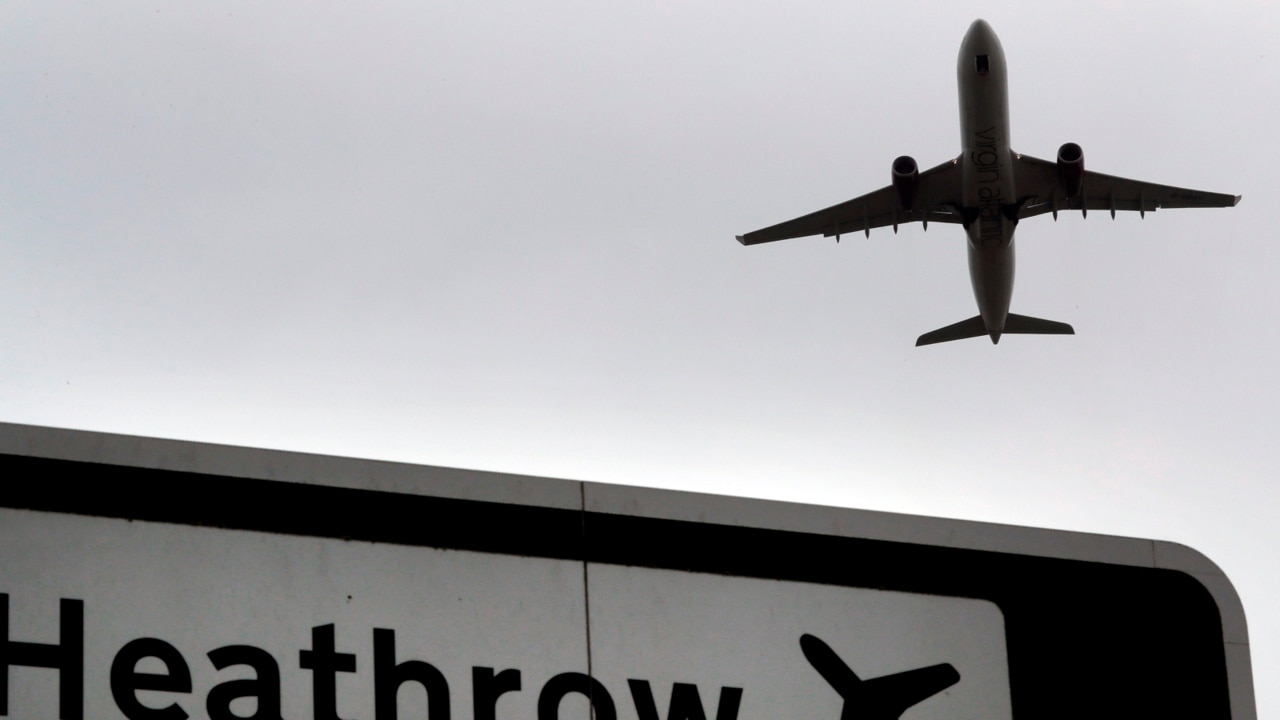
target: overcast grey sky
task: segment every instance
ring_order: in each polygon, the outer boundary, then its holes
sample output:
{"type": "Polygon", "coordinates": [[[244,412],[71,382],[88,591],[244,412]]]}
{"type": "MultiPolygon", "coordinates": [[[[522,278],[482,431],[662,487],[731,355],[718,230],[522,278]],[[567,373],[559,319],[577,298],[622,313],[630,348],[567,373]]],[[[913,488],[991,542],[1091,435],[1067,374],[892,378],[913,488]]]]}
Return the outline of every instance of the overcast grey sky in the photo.
{"type": "Polygon", "coordinates": [[[1260,716],[1280,715],[1280,561],[1280,455],[1273,440],[1280,417],[1280,246],[1269,209],[1277,196],[1280,4],[1269,2],[890,3],[637,1],[266,3],[4,3],[0,17],[0,420],[742,495],[1174,540],[1206,552],[1233,578],[1249,617],[1260,716]],[[917,334],[975,315],[960,229],[946,226],[741,248],[732,237],[887,185],[892,158],[911,153],[925,168],[959,154],[955,61],[960,39],[976,16],[992,23],[1008,57],[1014,150],[1050,159],[1063,141],[1079,142],[1091,170],[1245,196],[1237,209],[1031,219],[1021,225],[1013,311],[1073,323],[1076,337],[1012,336],[915,349],[917,334]]]}

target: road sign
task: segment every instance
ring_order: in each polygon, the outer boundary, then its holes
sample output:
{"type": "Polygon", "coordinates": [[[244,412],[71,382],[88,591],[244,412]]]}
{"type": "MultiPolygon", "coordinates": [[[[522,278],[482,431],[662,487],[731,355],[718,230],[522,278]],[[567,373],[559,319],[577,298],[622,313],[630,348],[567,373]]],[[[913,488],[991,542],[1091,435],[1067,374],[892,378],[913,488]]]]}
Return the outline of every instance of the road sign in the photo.
{"type": "Polygon", "coordinates": [[[1168,543],[469,471],[0,424],[0,663],[8,683],[0,686],[0,714],[18,718],[414,720],[928,720],[1157,716],[1252,720],[1255,716],[1243,613],[1227,578],[1198,552],[1168,543]]]}

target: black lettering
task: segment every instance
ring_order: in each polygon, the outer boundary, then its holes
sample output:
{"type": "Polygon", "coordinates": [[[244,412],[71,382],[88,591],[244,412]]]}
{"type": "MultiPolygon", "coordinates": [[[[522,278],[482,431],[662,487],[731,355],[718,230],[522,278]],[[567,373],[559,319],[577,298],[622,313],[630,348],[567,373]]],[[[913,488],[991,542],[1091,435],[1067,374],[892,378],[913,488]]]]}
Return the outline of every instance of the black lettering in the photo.
{"type": "MultiPolygon", "coordinates": [[[[743,693],[743,688],[727,687],[721,687],[717,708],[716,720],[736,720],[743,693]]],[[[702,704],[696,694],[696,687],[690,685],[694,690],[693,702],[700,709],[702,704]]],[[[675,700],[673,695],[673,709],[675,700]]]]}
{"type": "Polygon", "coordinates": [[[537,720],[558,720],[559,703],[567,694],[577,693],[587,696],[592,708],[594,720],[617,720],[616,707],[606,688],[598,680],[582,673],[568,672],[554,676],[544,686],[539,697],[537,707],[537,720]]]}
{"type": "MultiPolygon", "coordinates": [[[[674,683],[666,720],[706,720],[706,715],[696,684],[674,683]]],[[[649,682],[644,680],[628,679],[639,720],[660,720],[649,682]]],[[[721,687],[715,720],[736,720],[743,692],[742,688],[721,687]]]]}
{"type": "Polygon", "coordinates": [[[8,669],[14,665],[55,669],[59,671],[59,720],[83,720],[83,687],[84,659],[83,600],[60,599],[59,630],[59,644],[53,645],[9,640],[9,595],[0,593],[0,715],[8,715],[8,669]]]}
{"type": "Polygon", "coordinates": [[[406,682],[418,682],[427,692],[427,715],[430,720],[450,720],[450,699],[447,681],[439,670],[426,662],[415,660],[395,664],[395,632],[389,629],[373,629],[374,654],[375,720],[398,720],[397,696],[400,686],[406,682]]]}
{"type": "Polygon", "coordinates": [[[336,713],[336,672],[354,673],[356,669],[356,655],[347,653],[336,653],[335,648],[335,632],[333,623],[312,628],[312,650],[301,650],[299,656],[300,668],[313,670],[313,699],[315,720],[342,720],[336,713]]]}
{"type": "Polygon", "coordinates": [[[256,674],[256,678],[231,680],[218,684],[211,689],[206,700],[206,706],[210,720],[281,720],[281,693],[279,668],[274,658],[266,651],[252,646],[238,645],[219,648],[209,652],[208,656],[216,669],[221,670],[233,665],[246,665],[252,667],[256,674]],[[256,711],[251,715],[244,716],[235,714],[231,709],[232,701],[244,697],[256,697],[256,711]]]}
{"type": "Polygon", "coordinates": [[[184,720],[190,715],[176,702],[162,708],[153,708],[142,704],[137,698],[136,691],[145,690],[175,693],[189,693],[193,690],[189,668],[182,655],[173,645],[157,638],[141,638],[130,641],[115,655],[110,672],[110,687],[114,700],[123,714],[131,720],[184,720]],[[148,657],[157,658],[165,665],[166,674],[136,672],[136,666],[139,661],[148,657]]]}
{"type": "Polygon", "coordinates": [[[496,704],[499,697],[506,692],[519,691],[521,687],[521,672],[515,669],[507,669],[495,674],[493,668],[485,667],[472,667],[473,700],[473,720],[496,720],[496,704]]]}
{"type": "Polygon", "coordinates": [[[994,240],[997,244],[1003,239],[1003,226],[1002,219],[1003,215],[1000,207],[995,205],[986,205],[981,208],[979,226],[979,235],[984,245],[991,244],[984,241],[994,240]]]}

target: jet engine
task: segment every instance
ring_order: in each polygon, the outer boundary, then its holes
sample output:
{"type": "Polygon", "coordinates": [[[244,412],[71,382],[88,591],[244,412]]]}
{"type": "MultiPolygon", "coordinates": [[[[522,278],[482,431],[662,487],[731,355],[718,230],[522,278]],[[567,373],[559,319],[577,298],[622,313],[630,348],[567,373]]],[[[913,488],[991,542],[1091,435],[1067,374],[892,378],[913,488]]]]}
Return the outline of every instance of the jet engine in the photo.
{"type": "Polygon", "coordinates": [[[1081,147],[1075,143],[1064,143],[1059,149],[1057,157],[1057,171],[1061,188],[1066,198],[1073,198],[1079,195],[1082,189],[1082,183],[1084,168],[1083,153],[1081,147]]]}
{"type": "Polygon", "coordinates": [[[900,209],[907,210],[914,210],[919,180],[918,166],[913,157],[903,155],[895,159],[892,164],[892,184],[895,189],[900,209]]]}

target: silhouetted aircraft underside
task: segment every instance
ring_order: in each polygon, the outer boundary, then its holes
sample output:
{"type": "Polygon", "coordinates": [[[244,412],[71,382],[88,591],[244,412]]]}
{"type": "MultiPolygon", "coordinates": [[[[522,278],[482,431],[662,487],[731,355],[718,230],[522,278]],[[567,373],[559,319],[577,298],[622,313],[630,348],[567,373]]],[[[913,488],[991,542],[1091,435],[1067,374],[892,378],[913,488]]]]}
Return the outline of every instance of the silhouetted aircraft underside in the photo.
{"type": "Polygon", "coordinates": [[[902,156],[892,162],[892,185],[814,213],[738,236],[740,243],[749,245],[814,235],[835,236],[862,231],[869,237],[871,229],[919,221],[927,228],[930,222],[962,224],[968,236],[968,264],[979,315],[920,336],[917,346],[987,335],[995,344],[1003,334],[1075,334],[1069,324],[1009,313],[1014,275],[1014,231],[1020,219],[1068,210],[1091,211],[1137,211],[1142,215],[1162,208],[1235,207],[1241,197],[1142,182],[1085,170],[1082,149],[1076,143],[1065,143],[1053,162],[1016,153],[1010,150],[1006,64],[1000,41],[985,20],[975,20],[962,41],[957,67],[963,147],[959,157],[921,172],[914,158],[902,156]]]}

